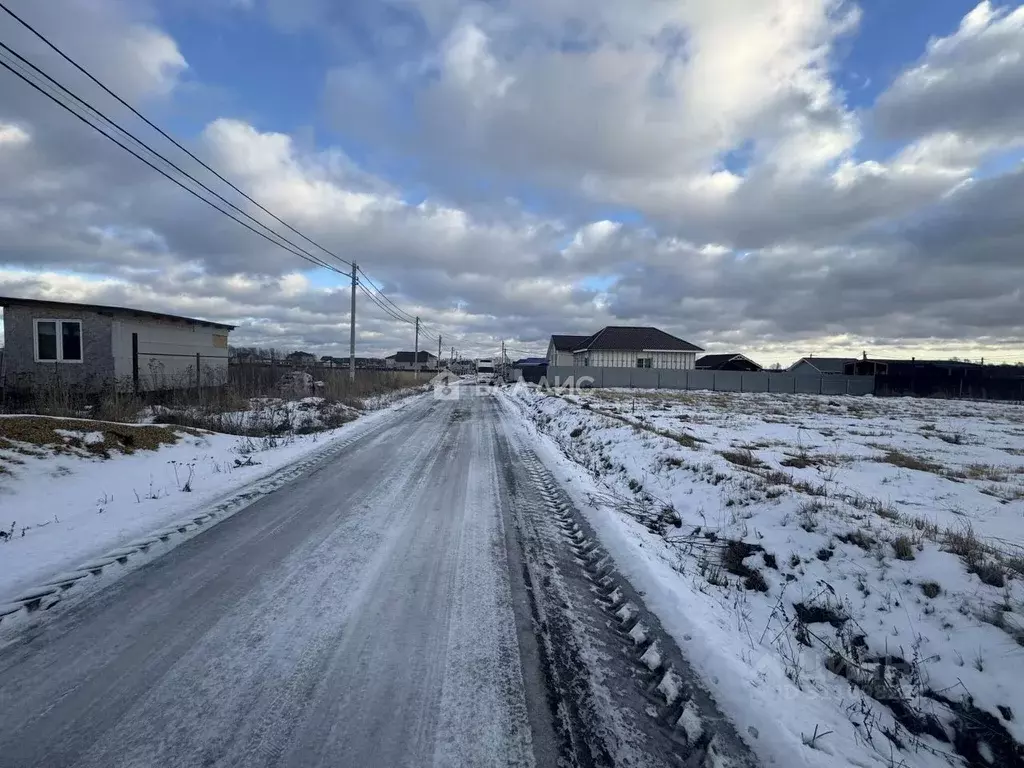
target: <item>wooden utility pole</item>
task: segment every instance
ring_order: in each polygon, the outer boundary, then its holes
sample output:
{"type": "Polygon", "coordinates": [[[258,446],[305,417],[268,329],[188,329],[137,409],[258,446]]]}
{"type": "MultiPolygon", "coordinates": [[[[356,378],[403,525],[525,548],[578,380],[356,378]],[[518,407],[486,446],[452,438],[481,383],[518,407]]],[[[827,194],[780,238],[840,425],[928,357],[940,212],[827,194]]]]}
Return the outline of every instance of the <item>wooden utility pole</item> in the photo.
{"type": "Polygon", "coordinates": [[[355,380],[355,344],[356,332],[355,328],[356,318],[356,298],[357,276],[357,265],[353,262],[351,269],[351,297],[350,320],[350,347],[349,376],[350,380],[355,380]]]}
{"type": "Polygon", "coordinates": [[[442,344],[442,337],[439,333],[438,343],[437,366],[437,370],[440,371],[441,366],[442,344]]]}
{"type": "Polygon", "coordinates": [[[418,344],[419,338],[420,318],[416,315],[415,322],[415,340],[414,363],[415,379],[418,380],[419,378],[420,365],[418,356],[419,348],[418,344]]]}

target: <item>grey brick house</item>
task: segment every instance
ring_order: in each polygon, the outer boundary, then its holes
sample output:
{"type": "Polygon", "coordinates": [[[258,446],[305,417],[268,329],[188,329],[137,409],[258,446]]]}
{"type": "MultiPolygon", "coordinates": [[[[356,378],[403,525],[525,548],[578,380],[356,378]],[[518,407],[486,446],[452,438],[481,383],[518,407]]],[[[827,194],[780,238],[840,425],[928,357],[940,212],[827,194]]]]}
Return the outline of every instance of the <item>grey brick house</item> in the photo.
{"type": "Polygon", "coordinates": [[[113,387],[123,391],[145,391],[194,387],[198,379],[202,386],[214,386],[227,382],[228,336],[234,326],[202,320],[129,308],[6,297],[0,297],[4,323],[4,350],[0,366],[0,382],[7,390],[30,390],[43,388],[58,383],[83,392],[94,392],[113,387]]]}

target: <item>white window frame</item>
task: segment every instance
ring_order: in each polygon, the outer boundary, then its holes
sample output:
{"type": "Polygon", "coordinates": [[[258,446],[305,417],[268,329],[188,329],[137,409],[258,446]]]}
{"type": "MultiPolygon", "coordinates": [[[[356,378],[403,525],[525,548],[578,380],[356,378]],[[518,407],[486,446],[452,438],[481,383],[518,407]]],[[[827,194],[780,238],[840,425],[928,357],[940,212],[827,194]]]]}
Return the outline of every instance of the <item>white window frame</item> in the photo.
{"type": "Polygon", "coordinates": [[[35,363],[57,363],[80,364],[84,363],[84,346],[83,321],[79,319],[35,318],[33,322],[33,346],[35,363]],[[41,359],[39,349],[39,336],[38,327],[39,323],[54,323],[56,331],[56,359],[41,359]],[[71,359],[65,360],[63,356],[63,331],[62,327],[64,323],[76,323],[79,327],[80,349],[80,359],[71,359]]]}

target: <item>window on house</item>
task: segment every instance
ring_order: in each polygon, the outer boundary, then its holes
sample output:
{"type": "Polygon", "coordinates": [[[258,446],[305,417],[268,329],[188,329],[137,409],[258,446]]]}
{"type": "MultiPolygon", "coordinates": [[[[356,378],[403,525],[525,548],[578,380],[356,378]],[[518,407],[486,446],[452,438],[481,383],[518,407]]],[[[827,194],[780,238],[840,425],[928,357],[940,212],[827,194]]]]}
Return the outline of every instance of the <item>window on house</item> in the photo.
{"type": "Polygon", "coordinates": [[[81,321],[75,320],[35,320],[35,330],[36,362],[82,362],[82,334],[81,321]]]}
{"type": "Polygon", "coordinates": [[[36,361],[58,361],[57,348],[57,327],[58,323],[55,321],[36,321],[36,361]]]}
{"type": "Polygon", "coordinates": [[[636,368],[652,368],[652,358],[648,357],[638,357],[636,361],[636,368]]]}
{"type": "Polygon", "coordinates": [[[81,362],[82,356],[81,323],[76,321],[63,321],[61,324],[62,336],[61,334],[62,344],[61,356],[63,361],[74,361],[81,362]]]}

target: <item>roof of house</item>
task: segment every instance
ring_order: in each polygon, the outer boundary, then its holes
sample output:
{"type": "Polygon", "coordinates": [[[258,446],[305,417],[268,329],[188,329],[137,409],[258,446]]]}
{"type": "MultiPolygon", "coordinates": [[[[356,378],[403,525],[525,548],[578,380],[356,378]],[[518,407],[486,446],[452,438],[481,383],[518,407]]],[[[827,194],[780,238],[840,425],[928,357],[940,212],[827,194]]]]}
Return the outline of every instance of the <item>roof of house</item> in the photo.
{"type": "Polygon", "coordinates": [[[669,351],[704,351],[700,347],[653,327],[607,326],[581,342],[575,351],[610,350],[669,351]]]}
{"type": "Polygon", "coordinates": [[[561,351],[572,352],[579,348],[579,345],[589,337],[584,335],[576,335],[556,334],[551,336],[551,341],[554,345],[556,351],[561,351]]]}
{"type": "MultiPolygon", "coordinates": [[[[413,351],[400,351],[387,357],[386,359],[401,363],[410,363],[417,362],[417,354],[413,351]]],[[[421,350],[418,354],[418,362],[425,362],[432,358],[437,357],[427,351],[421,350]]]]}
{"type": "Polygon", "coordinates": [[[803,357],[790,366],[787,370],[792,370],[802,363],[807,363],[822,373],[843,373],[846,363],[855,362],[856,358],[803,357]]]}
{"type": "Polygon", "coordinates": [[[760,367],[757,363],[751,360],[741,353],[715,353],[702,356],[696,359],[695,364],[697,368],[713,368],[727,363],[735,359],[740,358],[760,367]]]}
{"type": "Polygon", "coordinates": [[[858,359],[854,362],[863,363],[871,363],[894,364],[920,366],[933,366],[954,367],[977,368],[984,367],[983,364],[966,361],[938,360],[916,359],[917,358],[905,359],[867,358],[865,359],[858,359]]]}
{"type": "Polygon", "coordinates": [[[233,330],[237,326],[199,319],[165,313],[122,307],[93,304],[88,304],[47,300],[0,296],[0,306],[5,307],[11,306],[40,307],[57,307],[72,310],[84,310],[114,313],[163,320],[181,321],[194,324],[229,330],[233,330]]]}
{"type": "Polygon", "coordinates": [[[535,366],[548,364],[547,358],[543,357],[527,357],[515,361],[514,365],[521,366],[535,366]]]}

